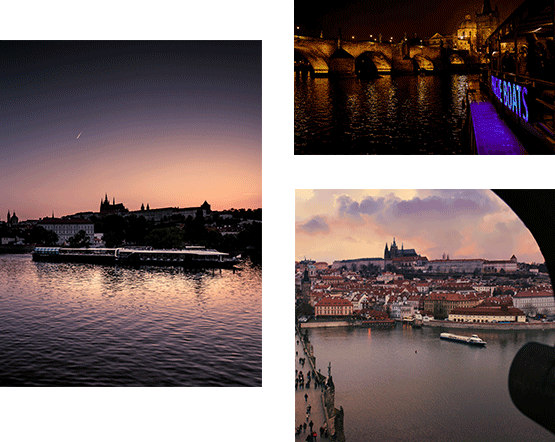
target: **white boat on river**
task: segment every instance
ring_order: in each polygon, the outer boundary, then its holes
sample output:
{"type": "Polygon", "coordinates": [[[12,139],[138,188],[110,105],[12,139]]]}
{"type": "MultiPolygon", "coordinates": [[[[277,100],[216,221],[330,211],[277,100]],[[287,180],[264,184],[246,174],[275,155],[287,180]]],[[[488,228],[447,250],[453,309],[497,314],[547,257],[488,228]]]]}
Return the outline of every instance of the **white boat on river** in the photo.
{"type": "Polygon", "coordinates": [[[466,344],[478,346],[485,346],[486,342],[484,341],[476,335],[469,336],[465,336],[457,335],[449,333],[441,333],[440,336],[441,339],[449,340],[466,344]]]}

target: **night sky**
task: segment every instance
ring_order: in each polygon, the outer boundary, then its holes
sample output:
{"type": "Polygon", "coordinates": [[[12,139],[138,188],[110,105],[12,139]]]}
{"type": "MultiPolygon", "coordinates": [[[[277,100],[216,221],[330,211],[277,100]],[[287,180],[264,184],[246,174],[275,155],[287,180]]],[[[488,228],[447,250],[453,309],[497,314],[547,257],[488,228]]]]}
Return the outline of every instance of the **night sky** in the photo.
{"type": "Polygon", "coordinates": [[[60,216],[81,211],[97,211],[105,193],[131,210],[138,210],[143,202],[152,208],[200,206],[206,199],[214,210],[261,207],[262,43],[254,41],[177,41],[173,42],[95,41],[83,42],[61,41],[1,41],[0,116],[2,127],[0,134],[0,219],[5,220],[7,211],[16,212],[20,220],[55,215],[60,216]]]}
{"type": "MultiPolygon", "coordinates": [[[[473,0],[465,2],[454,0],[348,0],[340,2],[317,2],[313,0],[302,1],[296,0],[295,5],[295,26],[301,26],[301,36],[304,30],[314,30],[318,35],[322,30],[324,38],[337,38],[340,26],[343,38],[350,39],[352,35],[357,39],[368,39],[371,33],[376,38],[380,32],[385,40],[392,36],[397,40],[403,38],[405,31],[409,38],[416,33],[421,37],[429,38],[438,31],[441,35],[452,34],[467,14],[472,14],[473,18],[476,11],[481,9],[484,0],[473,0]]],[[[521,4],[523,0],[490,0],[493,9],[497,4],[502,22],[515,8],[521,4]]]]}

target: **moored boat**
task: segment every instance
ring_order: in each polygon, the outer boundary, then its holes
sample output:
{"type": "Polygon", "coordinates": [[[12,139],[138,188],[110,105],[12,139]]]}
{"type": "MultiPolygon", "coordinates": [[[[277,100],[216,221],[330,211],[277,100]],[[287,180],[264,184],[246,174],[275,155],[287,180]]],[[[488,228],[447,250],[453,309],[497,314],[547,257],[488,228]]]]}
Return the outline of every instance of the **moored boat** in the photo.
{"type": "Polygon", "coordinates": [[[476,335],[469,336],[465,336],[457,335],[449,333],[441,333],[439,338],[446,340],[463,343],[476,346],[485,346],[486,342],[484,341],[476,335]]]}
{"type": "Polygon", "coordinates": [[[416,313],[414,317],[414,322],[413,320],[412,327],[415,328],[421,328],[423,323],[423,318],[421,314],[420,313],[416,313]]]}
{"type": "Polygon", "coordinates": [[[179,266],[189,268],[233,268],[239,261],[228,254],[211,249],[197,246],[192,246],[181,250],[163,250],[119,248],[74,248],[52,247],[36,247],[32,255],[34,261],[85,263],[114,265],[115,264],[124,265],[179,266]]]}
{"type": "MultiPolygon", "coordinates": [[[[481,88],[487,92],[491,103],[471,103],[472,120],[489,118],[486,125],[488,134],[477,134],[484,142],[483,153],[516,153],[518,149],[516,145],[520,143],[527,149],[524,153],[555,153],[555,92],[553,52],[553,16],[554,8],[552,0],[525,0],[487,39],[485,43],[489,66],[483,72],[481,78],[481,88]],[[488,150],[489,145],[493,145],[498,140],[503,129],[501,123],[493,123],[494,119],[488,110],[492,103],[494,110],[518,139],[515,143],[509,142],[511,134],[504,136],[504,146],[495,151],[488,150]]],[[[479,154],[481,146],[477,146],[479,154]]]]}
{"type": "Polygon", "coordinates": [[[393,328],[397,325],[396,324],[395,320],[388,318],[385,318],[381,319],[362,320],[360,324],[362,327],[373,328],[393,328]]]}

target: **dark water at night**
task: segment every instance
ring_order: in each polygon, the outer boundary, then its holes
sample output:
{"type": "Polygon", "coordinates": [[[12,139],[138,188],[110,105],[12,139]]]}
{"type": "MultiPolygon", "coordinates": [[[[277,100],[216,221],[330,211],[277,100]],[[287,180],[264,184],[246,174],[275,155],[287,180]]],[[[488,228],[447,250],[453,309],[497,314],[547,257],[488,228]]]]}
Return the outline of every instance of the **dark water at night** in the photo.
{"type": "Polygon", "coordinates": [[[0,385],[35,386],[261,386],[261,269],[248,266],[234,274],[230,269],[192,273],[176,268],[142,268],[138,269],[76,264],[33,263],[30,255],[0,255],[0,385]]]}
{"type": "MultiPolygon", "coordinates": [[[[526,440],[552,441],[554,435],[519,412],[511,401],[508,390],[508,374],[511,362],[518,351],[526,342],[535,341],[550,345],[555,344],[555,330],[546,331],[500,332],[478,331],[478,335],[487,342],[486,348],[478,348],[439,339],[439,334],[445,330],[426,328],[418,329],[397,325],[395,330],[333,329],[317,329],[309,331],[309,337],[314,347],[317,365],[322,373],[327,373],[327,365],[331,361],[333,378],[336,389],[335,406],[345,409],[345,434],[347,442],[378,441],[518,441],[526,440]]],[[[456,330],[457,334],[473,334],[472,331],[456,330]]]]}
{"type": "Polygon", "coordinates": [[[460,147],[463,133],[462,124],[466,115],[464,101],[469,75],[387,76],[372,80],[316,78],[295,75],[295,154],[341,155],[358,154],[471,154],[466,147],[460,147]]]}

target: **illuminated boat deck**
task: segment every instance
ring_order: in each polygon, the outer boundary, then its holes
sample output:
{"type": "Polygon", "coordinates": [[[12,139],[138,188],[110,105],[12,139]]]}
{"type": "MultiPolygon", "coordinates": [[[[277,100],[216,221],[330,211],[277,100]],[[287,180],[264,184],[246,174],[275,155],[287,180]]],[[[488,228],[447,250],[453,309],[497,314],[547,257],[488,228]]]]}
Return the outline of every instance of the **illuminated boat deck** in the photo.
{"type": "Polygon", "coordinates": [[[516,137],[499,116],[491,102],[472,102],[470,105],[470,110],[474,131],[476,150],[479,155],[520,155],[527,153],[516,137]]]}

